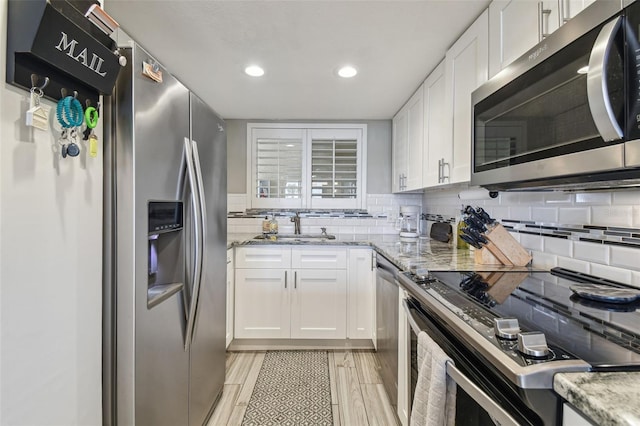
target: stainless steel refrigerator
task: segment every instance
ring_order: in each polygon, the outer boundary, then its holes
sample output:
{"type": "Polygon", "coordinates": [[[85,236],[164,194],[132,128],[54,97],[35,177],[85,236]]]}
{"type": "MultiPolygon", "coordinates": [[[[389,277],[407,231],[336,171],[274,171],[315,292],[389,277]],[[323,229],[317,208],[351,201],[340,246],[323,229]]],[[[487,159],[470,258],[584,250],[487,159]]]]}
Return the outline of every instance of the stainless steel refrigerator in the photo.
{"type": "Polygon", "coordinates": [[[225,368],[226,249],[226,139],[223,120],[137,44],[120,51],[127,59],[127,66],[121,71],[113,96],[105,98],[105,192],[104,345],[104,424],[133,425],[201,425],[206,422],[222,392],[225,368]]]}

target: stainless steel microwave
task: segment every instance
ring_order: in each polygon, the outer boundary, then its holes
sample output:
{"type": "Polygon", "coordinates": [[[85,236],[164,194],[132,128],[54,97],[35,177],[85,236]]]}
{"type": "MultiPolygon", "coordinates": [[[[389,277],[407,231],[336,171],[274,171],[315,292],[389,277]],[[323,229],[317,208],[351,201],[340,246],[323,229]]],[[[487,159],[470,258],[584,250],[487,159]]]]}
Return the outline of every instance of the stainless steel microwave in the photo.
{"type": "Polygon", "coordinates": [[[529,188],[563,187],[567,189],[627,186],[640,186],[640,1],[621,10],[620,0],[598,0],[574,18],[479,88],[472,94],[473,114],[473,131],[471,184],[499,190],[529,188]]]}

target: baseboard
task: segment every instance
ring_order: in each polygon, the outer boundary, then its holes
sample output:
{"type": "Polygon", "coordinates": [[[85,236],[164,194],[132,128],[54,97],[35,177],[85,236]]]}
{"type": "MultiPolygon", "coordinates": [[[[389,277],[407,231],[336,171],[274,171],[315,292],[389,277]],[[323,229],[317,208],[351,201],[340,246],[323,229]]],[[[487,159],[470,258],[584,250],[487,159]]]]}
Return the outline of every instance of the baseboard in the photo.
{"type": "Polygon", "coordinates": [[[374,350],[373,341],[369,339],[234,339],[228,347],[227,351],[249,351],[272,350],[344,350],[349,349],[374,350]]]}

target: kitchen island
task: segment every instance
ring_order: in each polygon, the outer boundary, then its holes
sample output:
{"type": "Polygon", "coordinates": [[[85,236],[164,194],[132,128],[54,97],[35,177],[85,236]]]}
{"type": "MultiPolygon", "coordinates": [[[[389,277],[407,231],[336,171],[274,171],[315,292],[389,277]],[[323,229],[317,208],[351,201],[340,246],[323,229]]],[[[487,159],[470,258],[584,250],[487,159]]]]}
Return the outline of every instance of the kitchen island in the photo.
{"type": "MultiPolygon", "coordinates": [[[[398,235],[337,235],[335,239],[309,242],[305,241],[284,241],[254,240],[255,234],[228,234],[228,247],[264,245],[297,245],[358,246],[369,247],[385,257],[402,270],[422,274],[439,271],[493,271],[534,270],[530,268],[524,268],[487,265],[476,265],[474,261],[473,250],[458,250],[450,244],[440,242],[421,237],[413,241],[402,241],[398,235]]],[[[640,373],[561,373],[556,375],[554,382],[554,390],[592,422],[599,425],[640,425],[640,373]]]]}

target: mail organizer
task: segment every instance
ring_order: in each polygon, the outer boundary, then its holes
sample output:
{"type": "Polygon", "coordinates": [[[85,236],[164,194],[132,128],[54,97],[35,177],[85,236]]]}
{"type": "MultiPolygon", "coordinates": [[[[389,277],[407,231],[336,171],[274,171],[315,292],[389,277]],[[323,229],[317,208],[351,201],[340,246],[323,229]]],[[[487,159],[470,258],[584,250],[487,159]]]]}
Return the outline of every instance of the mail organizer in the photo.
{"type": "Polygon", "coordinates": [[[44,96],[53,100],[58,100],[62,89],[78,92],[78,98],[84,105],[88,99],[92,105],[98,105],[99,94],[111,94],[121,67],[115,41],[103,30],[83,15],[97,2],[85,0],[8,0],[7,39],[7,62],[6,78],[8,83],[28,90],[32,87],[32,75],[50,78],[44,90],[44,96]]]}
{"type": "Polygon", "coordinates": [[[464,220],[467,226],[463,228],[461,238],[479,250],[474,253],[476,264],[487,264],[513,266],[524,266],[528,265],[532,258],[531,256],[509,232],[486,213],[483,209],[479,207],[475,209],[469,205],[464,209],[465,215],[464,220]]]}

